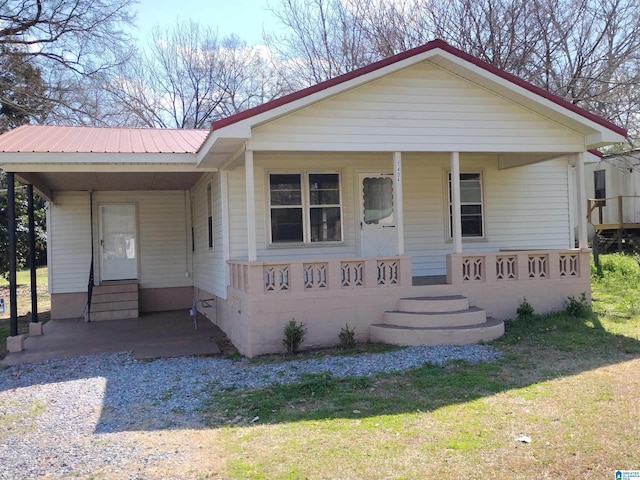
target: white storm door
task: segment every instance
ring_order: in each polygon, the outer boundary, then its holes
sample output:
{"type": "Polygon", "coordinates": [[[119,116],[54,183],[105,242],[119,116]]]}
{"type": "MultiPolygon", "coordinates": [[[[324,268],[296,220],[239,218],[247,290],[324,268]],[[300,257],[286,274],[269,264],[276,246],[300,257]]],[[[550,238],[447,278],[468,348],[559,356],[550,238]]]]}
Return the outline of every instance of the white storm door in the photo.
{"type": "Polygon", "coordinates": [[[101,204],[100,209],[100,275],[101,281],[137,279],[137,259],[136,204],[101,204]]]}
{"type": "Polygon", "coordinates": [[[373,256],[392,256],[398,253],[397,240],[395,206],[394,178],[392,173],[379,173],[373,174],[359,173],[360,219],[360,240],[361,248],[360,255],[364,257],[373,256]]]}

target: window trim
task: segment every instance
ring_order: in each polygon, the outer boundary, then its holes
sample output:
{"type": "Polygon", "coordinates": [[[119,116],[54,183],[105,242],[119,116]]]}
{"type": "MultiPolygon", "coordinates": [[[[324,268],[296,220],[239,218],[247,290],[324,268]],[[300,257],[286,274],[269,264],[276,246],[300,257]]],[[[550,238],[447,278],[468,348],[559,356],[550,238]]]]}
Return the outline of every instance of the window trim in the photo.
{"type": "MultiPolygon", "coordinates": [[[[480,216],[481,220],[482,235],[466,235],[462,234],[462,240],[465,242],[482,241],[487,239],[485,210],[486,204],[484,196],[484,171],[480,169],[476,170],[461,170],[459,175],[470,174],[479,175],[480,193],[480,202],[481,212],[480,216]]],[[[450,184],[451,180],[451,171],[446,168],[444,177],[446,198],[445,199],[445,229],[448,241],[453,241],[452,228],[452,224],[453,220],[451,192],[450,184]]],[[[471,203],[465,203],[461,201],[461,207],[464,205],[479,205],[475,202],[471,203]]]]}
{"type": "Polygon", "coordinates": [[[323,170],[319,171],[315,170],[270,170],[266,172],[266,177],[265,181],[266,185],[265,191],[266,197],[266,230],[268,246],[273,248],[292,247],[330,246],[344,243],[344,202],[342,182],[342,172],[335,170],[323,170]],[[301,242],[296,241],[278,242],[273,241],[272,234],[271,213],[273,208],[279,209],[298,208],[302,208],[302,218],[303,238],[301,242]],[[311,210],[314,208],[321,208],[326,207],[339,208],[340,214],[340,240],[311,241],[311,210]],[[271,206],[271,194],[270,181],[271,175],[300,175],[301,197],[301,205],[271,206]],[[309,177],[314,174],[323,175],[334,174],[338,176],[338,188],[339,204],[316,205],[312,205],[310,198],[311,194],[309,177]]]}

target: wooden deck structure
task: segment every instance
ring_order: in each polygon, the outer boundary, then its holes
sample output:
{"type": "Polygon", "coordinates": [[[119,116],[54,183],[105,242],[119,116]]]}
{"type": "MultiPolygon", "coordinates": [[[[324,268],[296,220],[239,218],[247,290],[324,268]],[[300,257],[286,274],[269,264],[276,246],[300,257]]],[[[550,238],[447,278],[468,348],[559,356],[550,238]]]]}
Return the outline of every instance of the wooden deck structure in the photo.
{"type": "Polygon", "coordinates": [[[640,199],[639,195],[618,195],[618,196],[596,199],[593,198],[587,199],[588,204],[587,213],[587,221],[595,226],[596,234],[607,239],[613,239],[617,240],[617,250],[621,251],[625,250],[625,241],[637,237],[640,243],[640,218],[634,209],[625,207],[625,198],[634,201],[640,199]],[[607,216],[608,223],[603,223],[603,208],[613,206],[614,210],[610,210],[607,216]],[[613,218],[618,221],[610,222],[613,218]]]}

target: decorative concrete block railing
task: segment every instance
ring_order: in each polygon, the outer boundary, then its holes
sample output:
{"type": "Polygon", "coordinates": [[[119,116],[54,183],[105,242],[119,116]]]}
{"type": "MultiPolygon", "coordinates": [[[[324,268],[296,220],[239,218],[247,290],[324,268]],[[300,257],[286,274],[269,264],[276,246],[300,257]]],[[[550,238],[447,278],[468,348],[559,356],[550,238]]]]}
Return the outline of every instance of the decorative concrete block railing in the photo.
{"type": "Polygon", "coordinates": [[[579,278],[583,275],[590,275],[589,258],[589,251],[573,250],[519,251],[507,251],[480,253],[447,254],[447,283],[455,285],[466,283],[481,282],[503,282],[530,279],[548,279],[579,278]]]}
{"type": "Polygon", "coordinates": [[[411,258],[406,256],[396,257],[344,259],[338,259],[311,261],[306,260],[282,262],[250,262],[233,260],[229,261],[231,277],[230,282],[232,288],[249,293],[262,293],[269,294],[295,292],[374,288],[391,288],[412,285],[411,258]]]}

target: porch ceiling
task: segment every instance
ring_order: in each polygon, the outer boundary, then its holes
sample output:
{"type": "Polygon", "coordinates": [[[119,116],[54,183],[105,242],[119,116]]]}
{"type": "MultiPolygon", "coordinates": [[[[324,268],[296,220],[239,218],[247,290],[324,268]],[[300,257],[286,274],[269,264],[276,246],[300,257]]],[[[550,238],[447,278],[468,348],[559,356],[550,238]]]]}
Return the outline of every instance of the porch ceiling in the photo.
{"type": "Polygon", "coordinates": [[[32,183],[45,198],[53,200],[54,191],[112,191],[189,190],[205,172],[28,172],[15,173],[18,179],[27,183],[32,183]]]}

